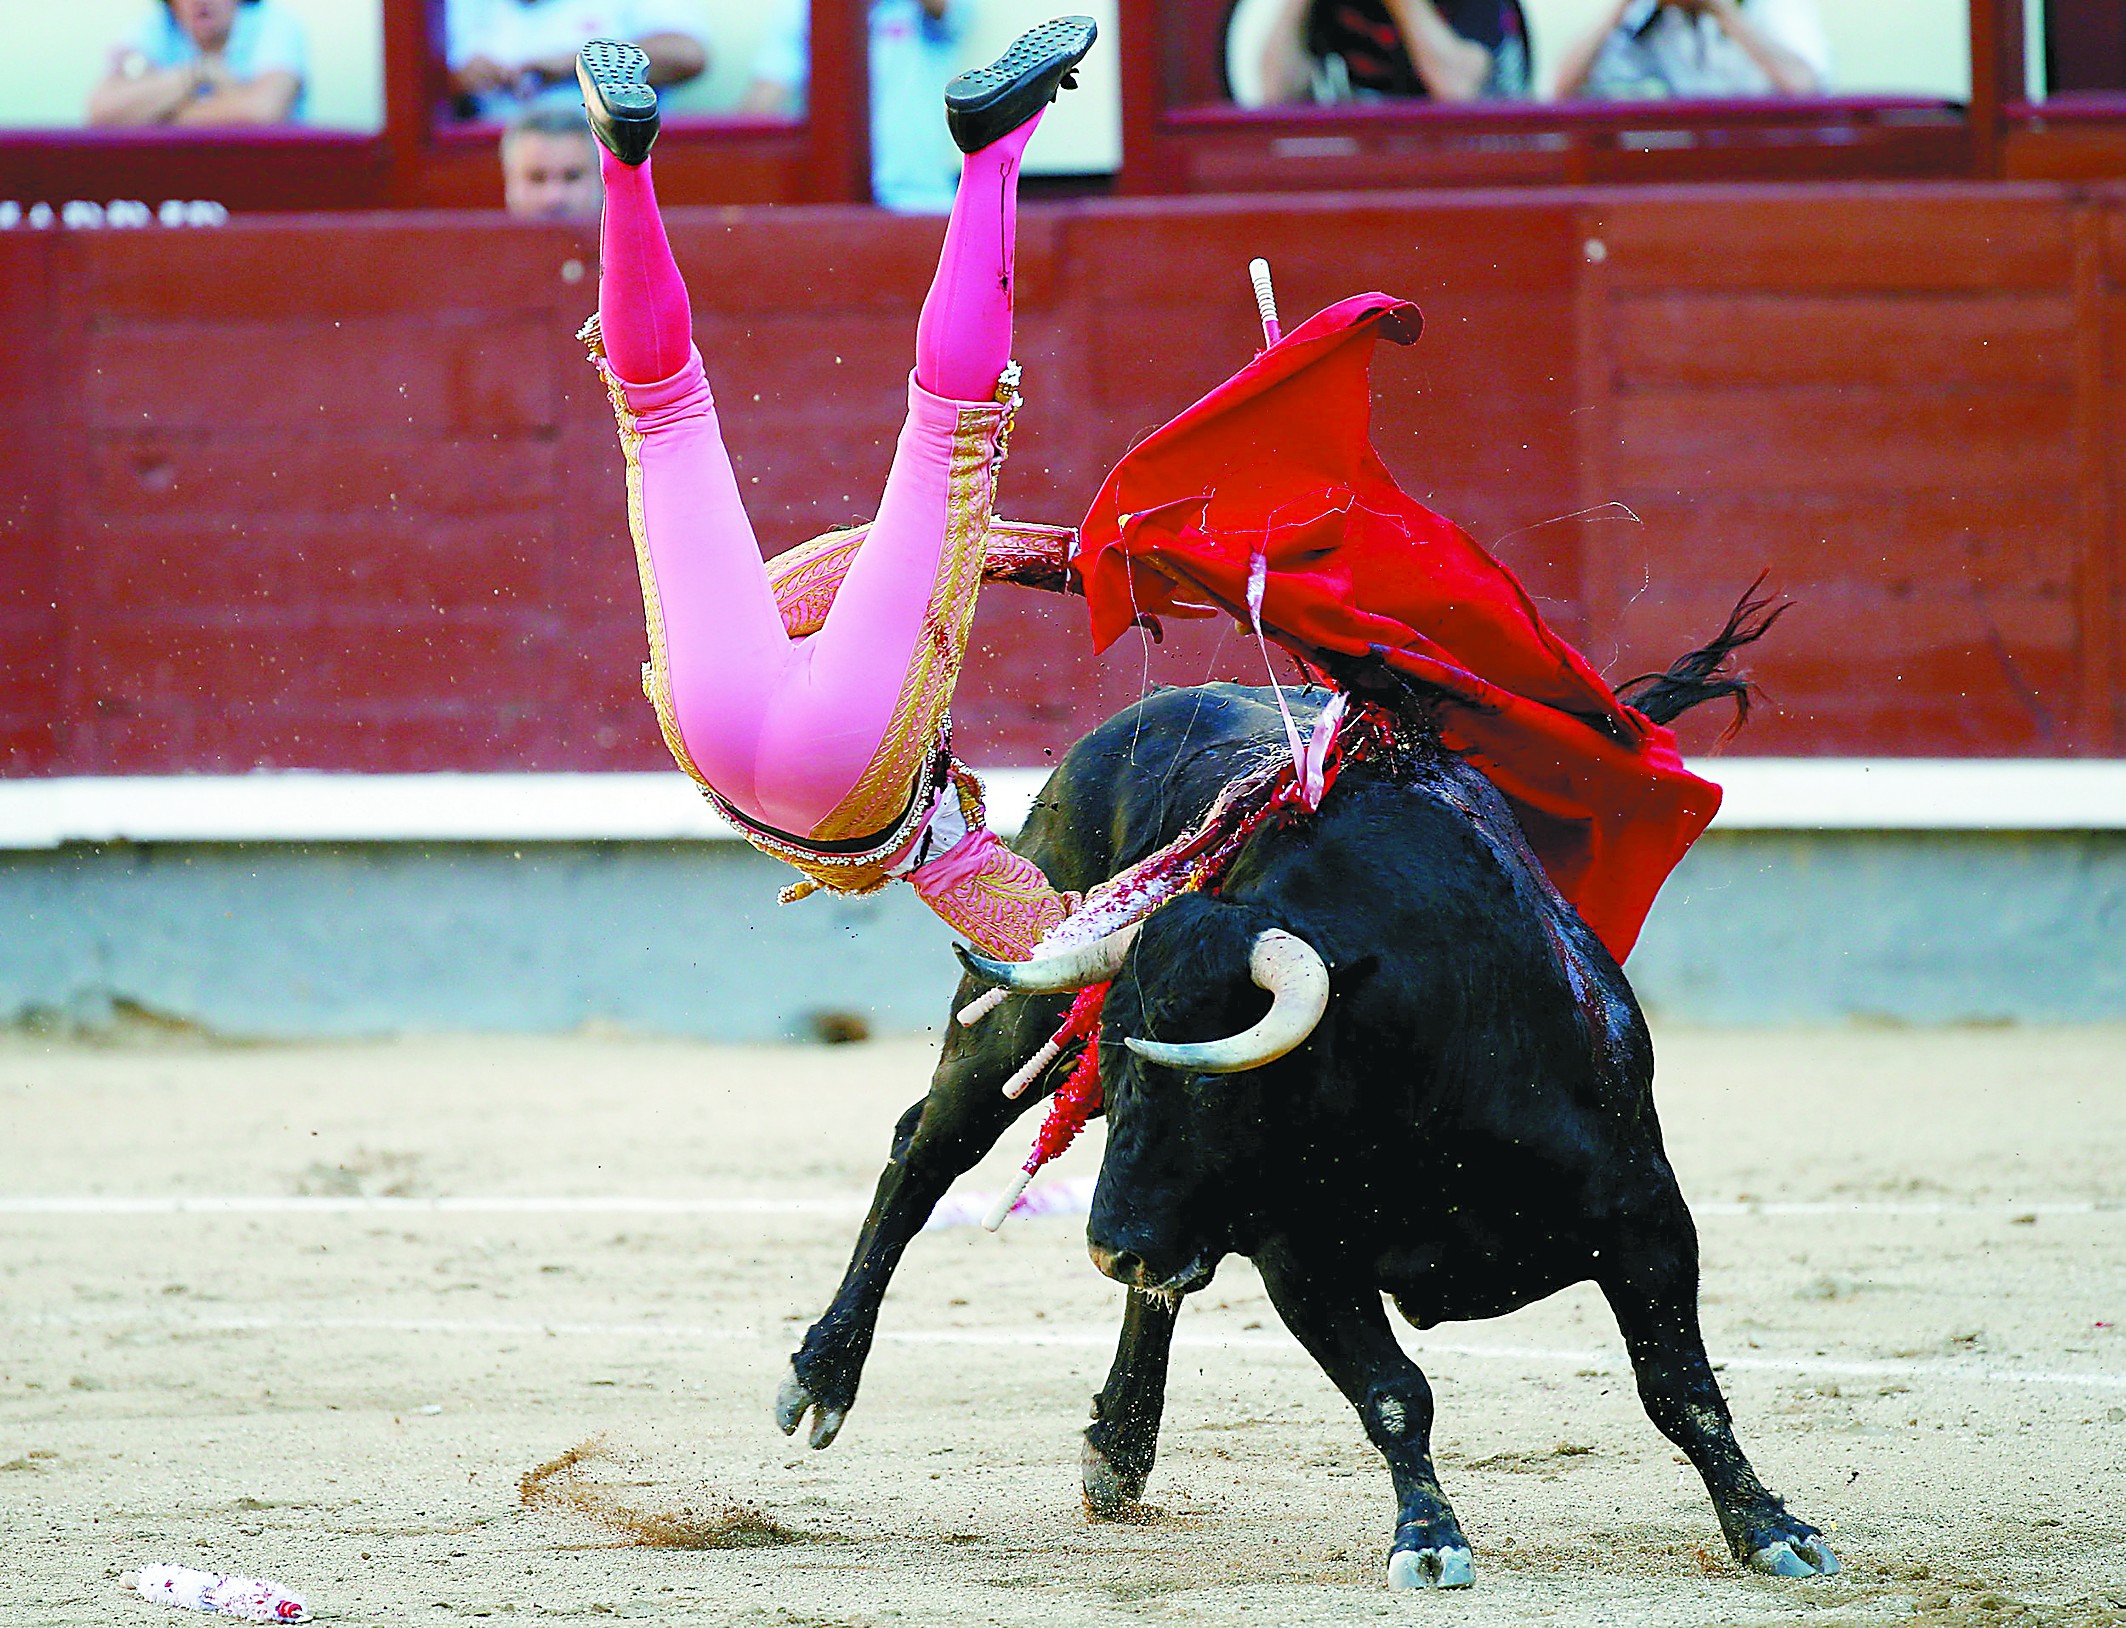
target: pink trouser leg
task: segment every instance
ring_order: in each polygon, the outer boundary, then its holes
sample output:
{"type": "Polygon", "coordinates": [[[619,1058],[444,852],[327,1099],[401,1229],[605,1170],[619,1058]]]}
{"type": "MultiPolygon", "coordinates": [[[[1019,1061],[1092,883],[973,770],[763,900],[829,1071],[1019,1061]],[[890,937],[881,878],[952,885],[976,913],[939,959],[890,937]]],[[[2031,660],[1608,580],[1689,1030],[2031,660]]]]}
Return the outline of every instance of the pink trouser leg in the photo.
{"type": "Polygon", "coordinates": [[[639,483],[639,552],[660,714],[683,765],[744,809],[755,806],[759,726],[793,656],[720,434],[714,401],[692,341],[688,298],[657,212],[648,163],[629,168],[601,151],[607,189],[601,241],[600,326],[608,368],[619,382],[637,433],[631,480],[639,483]]]}
{"type": "Polygon", "coordinates": [[[1011,350],[1017,187],[1023,150],[1041,121],[1039,115],[966,159],[933,282],[917,320],[915,377],[920,385],[939,396],[962,401],[989,401],[1011,350]]]}
{"type": "Polygon", "coordinates": [[[668,380],[685,366],[692,346],[691,315],[686,288],[669,246],[654,195],[650,159],[637,166],[624,165],[601,147],[599,153],[606,199],[602,213],[599,291],[600,323],[608,364],[619,378],[632,384],[668,380]]]}

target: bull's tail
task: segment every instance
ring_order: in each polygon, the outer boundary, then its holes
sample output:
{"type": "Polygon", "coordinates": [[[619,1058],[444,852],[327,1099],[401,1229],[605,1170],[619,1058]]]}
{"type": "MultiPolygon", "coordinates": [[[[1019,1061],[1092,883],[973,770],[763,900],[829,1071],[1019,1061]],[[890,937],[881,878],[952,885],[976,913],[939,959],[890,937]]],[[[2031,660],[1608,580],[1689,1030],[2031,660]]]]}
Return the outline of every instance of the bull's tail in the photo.
{"type": "Polygon", "coordinates": [[[1791,600],[1773,604],[1774,595],[1758,595],[1768,573],[1763,573],[1742,593],[1719,633],[1706,644],[1683,655],[1664,672],[1640,675],[1617,687],[1617,696],[1656,723],[1666,725],[1689,709],[1709,701],[1733,697],[1736,716],[1720,738],[1725,741],[1747,721],[1755,687],[1747,678],[1734,674],[1727,665],[1735,651],[1762,638],[1792,605],[1791,600]]]}

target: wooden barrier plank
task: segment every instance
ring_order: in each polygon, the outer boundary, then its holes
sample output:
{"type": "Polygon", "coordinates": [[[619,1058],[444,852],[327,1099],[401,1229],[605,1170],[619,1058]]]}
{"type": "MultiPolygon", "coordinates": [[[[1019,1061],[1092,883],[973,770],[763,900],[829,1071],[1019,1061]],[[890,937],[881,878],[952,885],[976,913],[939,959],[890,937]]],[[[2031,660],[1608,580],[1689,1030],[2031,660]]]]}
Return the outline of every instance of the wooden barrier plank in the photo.
{"type": "Polygon", "coordinates": [[[2066,207],[2058,188],[1887,183],[1834,187],[1745,187],[1611,194],[1602,201],[1593,234],[1602,244],[1611,279],[1619,290],[1694,287],[1789,290],[1999,290],[2059,288],[2069,280],[2072,258],[2066,207]]]}
{"type": "MultiPolygon", "coordinates": [[[[1902,595],[1850,591],[1813,596],[1752,653],[1746,665],[1775,705],[1751,722],[1744,745],[1751,753],[1788,754],[1885,752],[1924,755],[2001,752],[2063,753],[2072,747],[2075,638],[2072,605],[2058,598],[1994,596],[1982,600],[1930,591],[1902,595]]],[[[1726,607],[1720,596],[1656,587],[1633,599],[1619,629],[1626,656],[1615,673],[1655,669],[1717,627],[1726,607]]]]}
{"type": "Polygon", "coordinates": [[[0,233],[0,771],[12,774],[52,772],[63,764],[65,589],[62,551],[57,545],[62,520],[65,473],[65,416],[53,406],[66,389],[52,323],[54,243],[49,234],[0,233]]]}
{"type": "Polygon", "coordinates": [[[92,707],[134,716],[212,714],[238,707],[267,707],[293,715],[349,716],[386,708],[416,713],[536,693],[535,633],[523,617],[482,611],[453,613],[439,606],[411,619],[389,610],[364,614],[336,609],[302,619],[244,615],[238,625],[205,625],[148,614],[119,615],[114,608],[86,625],[79,636],[79,659],[92,707]]]}
{"type": "Polygon", "coordinates": [[[1761,570],[1769,572],[1768,587],[1807,605],[1814,590],[1866,585],[1892,592],[1954,581],[1980,594],[2010,590],[2068,597],[2073,589],[2076,565],[2074,492],[2061,488],[1924,491],[1879,494],[1772,490],[1708,495],[1639,497],[1633,506],[1641,527],[1621,533],[1638,539],[1644,558],[1661,562],[1667,572],[1739,589],[1761,570]]]}
{"type": "Polygon", "coordinates": [[[1958,490],[1989,487],[2062,488],[2075,482],[2073,397],[2065,392],[1961,394],[1814,387],[1775,390],[1651,391],[1626,394],[1615,405],[1620,445],[1614,463],[1621,495],[1628,501],[1640,490],[1714,492],[1755,489],[1958,490]]]}
{"type": "Polygon", "coordinates": [[[337,522],[298,515],[255,520],[238,529],[188,514],[111,526],[95,534],[75,590],[95,605],[92,614],[139,614],[147,606],[156,617],[228,626],[276,615],[316,615],[397,607],[412,616],[435,607],[497,610],[544,607],[550,563],[556,558],[555,528],[544,513],[499,514],[440,520],[414,512],[396,511],[389,515],[337,522]]]}
{"type": "MultiPolygon", "coordinates": [[[[274,515],[374,517],[413,513],[447,521],[468,517],[536,512],[551,505],[564,478],[553,440],[529,435],[411,435],[364,425],[344,435],[323,435],[269,424],[237,436],[209,430],[104,430],[88,438],[79,455],[85,508],[97,522],[210,514],[237,523],[274,515]]],[[[599,449],[610,453],[611,490],[620,491],[621,462],[608,419],[599,449]]],[[[624,527],[624,507],[614,510],[624,527]]]]}
{"type": "Polygon", "coordinates": [[[2074,371],[2075,308],[2064,291],[1993,295],[1866,294],[1840,296],[1664,291],[1619,297],[1611,306],[1617,384],[1627,388],[1848,384],[1879,388],[2072,388],[2074,371]]]}
{"type": "Polygon", "coordinates": [[[73,236],[80,249],[78,294],[104,319],[116,322],[225,315],[259,322],[328,323],[420,313],[574,310],[595,308],[596,234],[574,226],[517,223],[495,216],[351,216],[341,216],[245,216],[216,229],[110,231],[73,236]]]}
{"type": "Polygon", "coordinates": [[[553,373],[542,342],[549,330],[537,318],[497,314],[487,322],[446,322],[413,310],[396,317],[346,318],[326,325],[241,319],[100,325],[87,342],[85,404],[94,429],[235,431],[301,426],[321,436],[379,427],[407,434],[492,435],[551,429],[557,416],[553,373]]]}

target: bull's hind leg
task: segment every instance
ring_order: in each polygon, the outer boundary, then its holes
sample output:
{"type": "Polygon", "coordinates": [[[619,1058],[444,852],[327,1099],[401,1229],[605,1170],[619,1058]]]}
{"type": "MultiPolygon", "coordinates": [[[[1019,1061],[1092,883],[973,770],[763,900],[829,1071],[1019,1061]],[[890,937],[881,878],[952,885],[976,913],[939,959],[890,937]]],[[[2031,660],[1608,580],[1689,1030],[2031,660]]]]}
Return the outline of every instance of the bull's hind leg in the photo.
{"type": "Polygon", "coordinates": [[[1282,1319],[1356,1410],[1368,1436],[1389,1466],[1397,1498],[1397,1526],[1389,1557],[1388,1583],[1392,1588],[1459,1587],[1473,1583],[1473,1558],[1455,1515],[1439,1485],[1428,1444],[1435,1409],[1429,1383],[1393,1337],[1378,1288],[1341,1278],[1330,1263],[1297,1259],[1278,1247],[1255,1256],[1266,1288],[1282,1319]]]}
{"type": "Polygon", "coordinates": [[[1093,1400],[1093,1420],[1086,1430],[1082,1461],[1083,1498],[1088,1515],[1096,1519],[1117,1519],[1137,1505],[1152,1470],[1163,1411],[1171,1343],[1179,1311],[1179,1300],[1133,1288],[1129,1293],[1117,1350],[1105,1385],[1093,1400]]]}
{"type": "MultiPolygon", "coordinates": [[[[810,1447],[825,1448],[836,1438],[854,1401],[885,1293],[903,1253],[954,1180],[985,1156],[1007,1127],[1045,1094],[1039,1086],[1015,1100],[1004,1098],[1001,1084],[1058,1024],[1065,1006],[1057,996],[1012,999],[971,1031],[953,1022],[927,1096],[904,1113],[845,1276],[830,1307],[808,1330],[775,1400],[775,1419],[787,1435],[811,1412],[810,1447]]],[[[962,986],[954,1010],[983,990],[970,980],[962,986]]]]}
{"type": "Polygon", "coordinates": [[[1735,1440],[1729,1410],[1706,1355],[1698,1315],[1699,1266],[1695,1228],[1679,1193],[1657,1221],[1632,1224],[1605,1252],[1601,1285],[1624,1334],[1643,1406],[1656,1426],[1689,1457],[1703,1479],[1732,1553],[1750,1568],[1780,1576],[1828,1575],[1839,1570],[1837,1558],[1816,1528],[1788,1513],[1782,1501],[1763,1485],[1735,1440]]]}

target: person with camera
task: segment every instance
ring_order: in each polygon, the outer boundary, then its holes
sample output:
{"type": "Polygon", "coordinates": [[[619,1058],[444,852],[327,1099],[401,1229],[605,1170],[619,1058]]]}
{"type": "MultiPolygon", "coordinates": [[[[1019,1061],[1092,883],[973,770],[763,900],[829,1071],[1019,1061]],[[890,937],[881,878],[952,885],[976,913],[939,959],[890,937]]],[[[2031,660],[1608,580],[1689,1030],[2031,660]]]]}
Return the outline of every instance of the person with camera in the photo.
{"type": "Polygon", "coordinates": [[[1623,100],[1666,98],[1809,97],[1825,93],[1830,53],[1815,0],[1617,0],[1604,21],[1564,51],[1554,80],[1554,96],[1623,100]]]}
{"type": "Polygon", "coordinates": [[[1261,58],[1261,101],[1265,104],[1304,102],[1334,103],[1412,97],[1452,102],[1526,95],[1528,88],[1527,30],[1518,0],[1279,0],[1261,58]]]}

